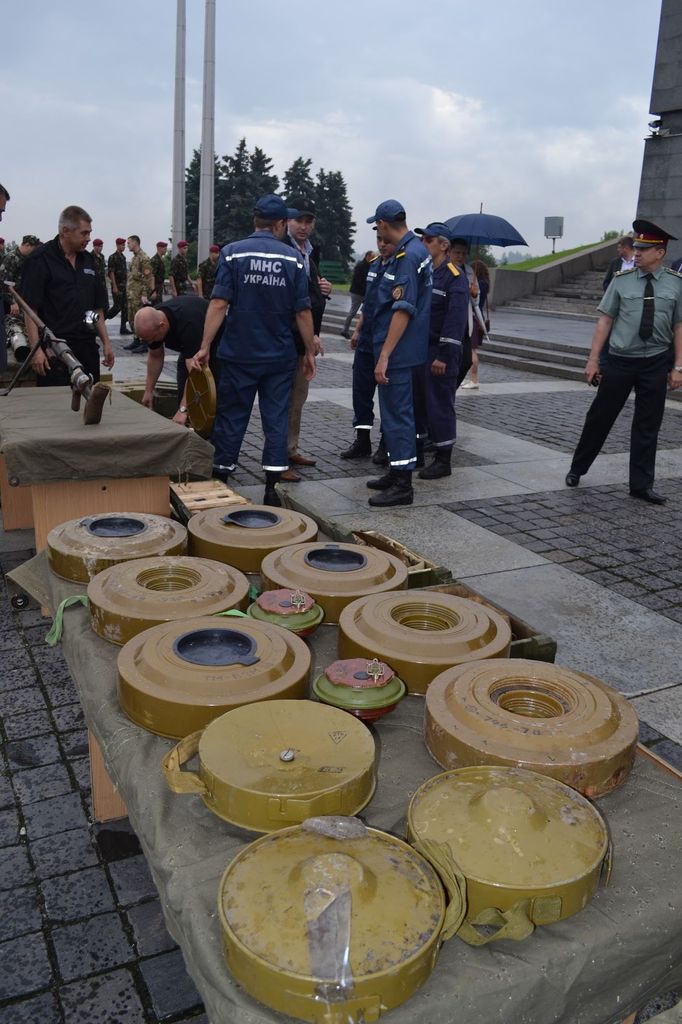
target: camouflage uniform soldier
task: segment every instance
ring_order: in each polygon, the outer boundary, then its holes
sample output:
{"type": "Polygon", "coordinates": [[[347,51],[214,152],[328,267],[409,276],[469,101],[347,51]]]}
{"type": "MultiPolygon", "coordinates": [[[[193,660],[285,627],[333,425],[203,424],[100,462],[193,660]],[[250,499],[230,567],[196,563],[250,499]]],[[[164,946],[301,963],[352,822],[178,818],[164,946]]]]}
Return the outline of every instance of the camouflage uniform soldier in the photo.
{"type": "Polygon", "coordinates": [[[126,242],[125,238],[117,237],[116,242],[116,251],[109,256],[107,266],[107,271],[111,287],[112,297],[112,304],[106,315],[106,319],[113,319],[120,311],[121,315],[121,323],[120,334],[125,335],[130,333],[126,327],[128,309],[127,304],[127,265],[124,251],[126,242]]]}
{"type": "MultiPolygon", "coordinates": [[[[24,259],[41,243],[36,235],[24,235],[20,245],[6,251],[2,265],[2,279],[13,284],[14,288],[20,293],[21,281],[24,259]]],[[[12,315],[18,315],[18,308],[12,301],[9,291],[5,290],[4,294],[12,308],[12,315]]]]}
{"type": "Polygon", "coordinates": [[[188,244],[185,240],[178,242],[178,252],[172,261],[170,271],[170,284],[173,295],[176,296],[188,293],[193,293],[194,289],[189,277],[189,270],[186,256],[188,244]]]}
{"type": "MultiPolygon", "coordinates": [[[[150,259],[145,252],[141,249],[139,235],[130,235],[127,240],[128,249],[133,253],[133,258],[129,269],[127,283],[128,311],[128,320],[133,325],[136,312],[145,304],[154,287],[154,281],[150,259]]],[[[133,352],[147,351],[147,346],[135,337],[132,345],[126,347],[133,352]]]]}
{"type": "Polygon", "coordinates": [[[210,300],[218,269],[218,259],[221,248],[217,245],[211,245],[209,249],[209,257],[200,263],[198,268],[197,289],[199,295],[210,300]]]}
{"type": "Polygon", "coordinates": [[[150,259],[154,281],[154,288],[150,298],[151,302],[156,304],[163,301],[165,276],[165,258],[167,247],[167,243],[161,241],[156,243],[156,254],[150,259]]]}

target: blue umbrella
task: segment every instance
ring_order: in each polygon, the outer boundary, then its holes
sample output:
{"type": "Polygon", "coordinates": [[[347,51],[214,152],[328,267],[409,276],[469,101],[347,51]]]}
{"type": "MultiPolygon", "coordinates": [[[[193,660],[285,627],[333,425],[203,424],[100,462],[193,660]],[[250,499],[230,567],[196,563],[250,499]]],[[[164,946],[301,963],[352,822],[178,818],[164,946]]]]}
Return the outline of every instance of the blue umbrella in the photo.
{"type": "Polygon", "coordinates": [[[503,247],[513,245],[524,245],[528,244],[514,227],[506,220],[498,216],[482,213],[474,213],[455,216],[445,221],[453,236],[465,240],[471,245],[479,245],[483,246],[492,245],[503,247]]]}

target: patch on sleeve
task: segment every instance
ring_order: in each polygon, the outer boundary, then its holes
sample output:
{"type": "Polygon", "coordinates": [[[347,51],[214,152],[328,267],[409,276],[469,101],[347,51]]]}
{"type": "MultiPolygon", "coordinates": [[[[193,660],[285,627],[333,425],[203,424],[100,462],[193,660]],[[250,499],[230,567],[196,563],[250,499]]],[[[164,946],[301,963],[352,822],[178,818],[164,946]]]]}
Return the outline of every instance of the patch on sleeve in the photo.
{"type": "Polygon", "coordinates": [[[398,301],[403,298],[404,290],[403,286],[398,286],[394,287],[392,291],[392,296],[393,300],[398,301]]]}

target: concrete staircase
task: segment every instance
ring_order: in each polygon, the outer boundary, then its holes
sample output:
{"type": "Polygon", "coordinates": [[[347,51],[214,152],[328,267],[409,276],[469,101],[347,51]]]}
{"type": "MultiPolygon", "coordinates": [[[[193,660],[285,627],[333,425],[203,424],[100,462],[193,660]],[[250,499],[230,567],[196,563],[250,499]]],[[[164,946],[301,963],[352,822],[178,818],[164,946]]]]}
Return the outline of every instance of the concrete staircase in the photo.
{"type": "Polygon", "coordinates": [[[592,270],[581,273],[573,279],[538,292],[532,295],[510,300],[505,304],[505,308],[520,310],[528,314],[562,315],[572,319],[596,321],[598,315],[596,308],[603,294],[602,283],[605,272],[592,270]]]}
{"type": "Polygon", "coordinates": [[[530,373],[548,375],[565,379],[582,381],[587,353],[585,347],[573,346],[567,344],[515,337],[499,333],[492,330],[489,341],[479,350],[480,363],[500,365],[530,373]]]}

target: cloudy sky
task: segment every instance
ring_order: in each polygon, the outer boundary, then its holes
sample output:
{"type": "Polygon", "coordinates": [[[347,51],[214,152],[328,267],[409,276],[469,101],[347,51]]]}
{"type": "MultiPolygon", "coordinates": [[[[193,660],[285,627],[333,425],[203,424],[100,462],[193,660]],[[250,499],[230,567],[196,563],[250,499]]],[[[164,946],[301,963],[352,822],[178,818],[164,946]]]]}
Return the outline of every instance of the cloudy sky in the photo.
{"type": "MultiPolygon", "coordinates": [[[[629,228],[636,206],[660,11],[660,0],[574,1],[544,0],[421,0],[347,0],[335,4],[305,0],[217,1],[216,150],[231,153],[242,135],[272,156],[280,176],[298,155],[312,158],[314,167],[343,171],[358,227],[357,248],[366,248],[373,239],[363,220],[384,197],[401,198],[412,226],[480,208],[506,217],[523,233],[534,255],[552,248],[542,237],[545,215],[565,216],[565,247],[596,241],[606,229],[629,228]]],[[[88,208],[109,252],[115,235],[139,234],[147,251],[170,233],[175,24],[175,0],[3,0],[0,54],[0,180],[13,196],[0,231],[8,240],[32,231],[45,238],[55,234],[58,211],[71,202],[88,208]]],[[[187,0],[187,161],[201,138],[203,1],[187,0]]]]}

